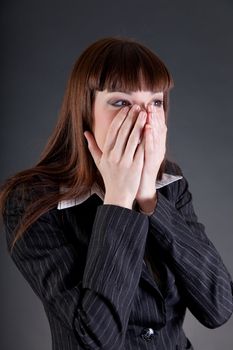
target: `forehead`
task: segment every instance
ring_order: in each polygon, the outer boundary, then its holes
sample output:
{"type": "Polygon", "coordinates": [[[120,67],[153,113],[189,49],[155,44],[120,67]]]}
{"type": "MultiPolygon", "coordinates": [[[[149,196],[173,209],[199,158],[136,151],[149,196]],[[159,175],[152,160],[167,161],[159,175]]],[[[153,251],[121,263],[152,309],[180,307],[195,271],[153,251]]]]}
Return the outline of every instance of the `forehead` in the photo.
{"type": "Polygon", "coordinates": [[[122,90],[110,91],[106,89],[102,91],[96,91],[96,96],[100,96],[107,97],[115,96],[133,98],[150,98],[156,96],[156,97],[161,96],[162,98],[163,94],[163,91],[159,91],[141,90],[131,91],[125,90],[127,91],[122,90]]]}

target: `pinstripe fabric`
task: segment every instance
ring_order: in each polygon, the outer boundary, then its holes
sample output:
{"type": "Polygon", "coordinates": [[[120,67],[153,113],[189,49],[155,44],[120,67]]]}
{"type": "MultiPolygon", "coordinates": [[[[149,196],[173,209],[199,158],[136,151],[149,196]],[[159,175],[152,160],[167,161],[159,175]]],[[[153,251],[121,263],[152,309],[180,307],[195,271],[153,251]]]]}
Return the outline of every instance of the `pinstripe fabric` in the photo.
{"type": "MultiPolygon", "coordinates": [[[[204,226],[199,223],[193,209],[191,196],[186,179],[184,178],[158,190],[158,202],[154,213],[149,217],[136,211],[113,205],[103,205],[101,199],[95,194],[80,205],[59,211],[56,207],[38,219],[16,244],[12,257],[19,269],[43,303],[51,328],[53,350],[103,349],[110,350],[132,350],[136,349],[179,350],[192,348],[182,329],[185,312],[187,306],[202,324],[210,328],[218,327],[229,319],[233,308],[231,278],[218,253],[205,234],[204,226]]],[[[8,246],[13,236],[13,232],[28,203],[36,194],[19,188],[9,198],[4,217],[8,246]]],[[[172,174],[180,174],[179,167],[169,162],[166,170],[172,174]]]]}

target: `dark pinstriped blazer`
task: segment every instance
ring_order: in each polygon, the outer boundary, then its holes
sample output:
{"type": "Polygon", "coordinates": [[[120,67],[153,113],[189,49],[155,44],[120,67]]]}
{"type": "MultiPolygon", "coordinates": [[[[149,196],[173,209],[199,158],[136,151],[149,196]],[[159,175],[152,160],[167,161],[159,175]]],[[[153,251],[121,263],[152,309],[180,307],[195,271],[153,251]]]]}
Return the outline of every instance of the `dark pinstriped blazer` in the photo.
{"type": "MultiPolygon", "coordinates": [[[[103,349],[108,350],[128,350],[143,349],[170,350],[193,349],[182,328],[186,307],[205,327],[214,328],[226,322],[232,313],[233,307],[231,278],[218,253],[205,234],[203,225],[199,223],[193,209],[192,200],[185,177],[158,190],[158,203],[153,214],[149,217],[137,211],[114,205],[104,205],[101,199],[95,194],[79,205],[63,210],[53,209],[36,221],[16,244],[12,256],[13,260],[42,302],[51,327],[53,350],[103,349]]],[[[8,246],[12,239],[14,230],[29,201],[37,195],[30,190],[19,188],[10,195],[4,216],[8,246]]],[[[175,164],[168,162],[166,172],[179,175],[179,169],[175,164]]]]}

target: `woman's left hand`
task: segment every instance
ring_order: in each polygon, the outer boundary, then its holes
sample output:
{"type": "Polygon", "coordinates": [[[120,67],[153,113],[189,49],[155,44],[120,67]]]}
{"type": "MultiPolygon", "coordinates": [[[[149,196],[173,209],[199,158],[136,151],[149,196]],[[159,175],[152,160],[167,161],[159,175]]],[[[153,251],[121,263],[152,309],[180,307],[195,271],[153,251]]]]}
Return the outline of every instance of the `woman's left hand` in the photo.
{"type": "Polygon", "coordinates": [[[144,142],[145,146],[144,151],[144,164],[141,177],[140,183],[137,194],[135,198],[141,210],[146,213],[152,213],[155,208],[157,199],[156,192],[156,180],[158,172],[165,155],[166,147],[166,143],[167,127],[165,121],[165,116],[163,107],[158,107],[150,105],[148,107],[148,113],[147,120],[142,137],[144,138],[144,142]]]}

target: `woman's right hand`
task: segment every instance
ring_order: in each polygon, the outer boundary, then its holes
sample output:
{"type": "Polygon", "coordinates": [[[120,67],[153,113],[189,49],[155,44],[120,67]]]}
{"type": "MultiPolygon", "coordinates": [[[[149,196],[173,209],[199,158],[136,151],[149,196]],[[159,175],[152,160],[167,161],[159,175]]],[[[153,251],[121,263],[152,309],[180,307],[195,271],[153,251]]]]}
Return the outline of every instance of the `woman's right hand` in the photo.
{"type": "Polygon", "coordinates": [[[98,169],[102,176],[105,186],[105,193],[104,204],[112,204],[122,206],[131,209],[139,187],[144,161],[144,138],[142,134],[147,118],[147,114],[145,111],[141,111],[139,106],[134,105],[130,110],[129,107],[123,107],[113,120],[107,133],[102,151],[100,150],[92,133],[86,130],[84,134],[88,142],[88,147],[91,154],[98,169]],[[140,138],[142,138],[141,142],[139,144],[140,138]]]}

